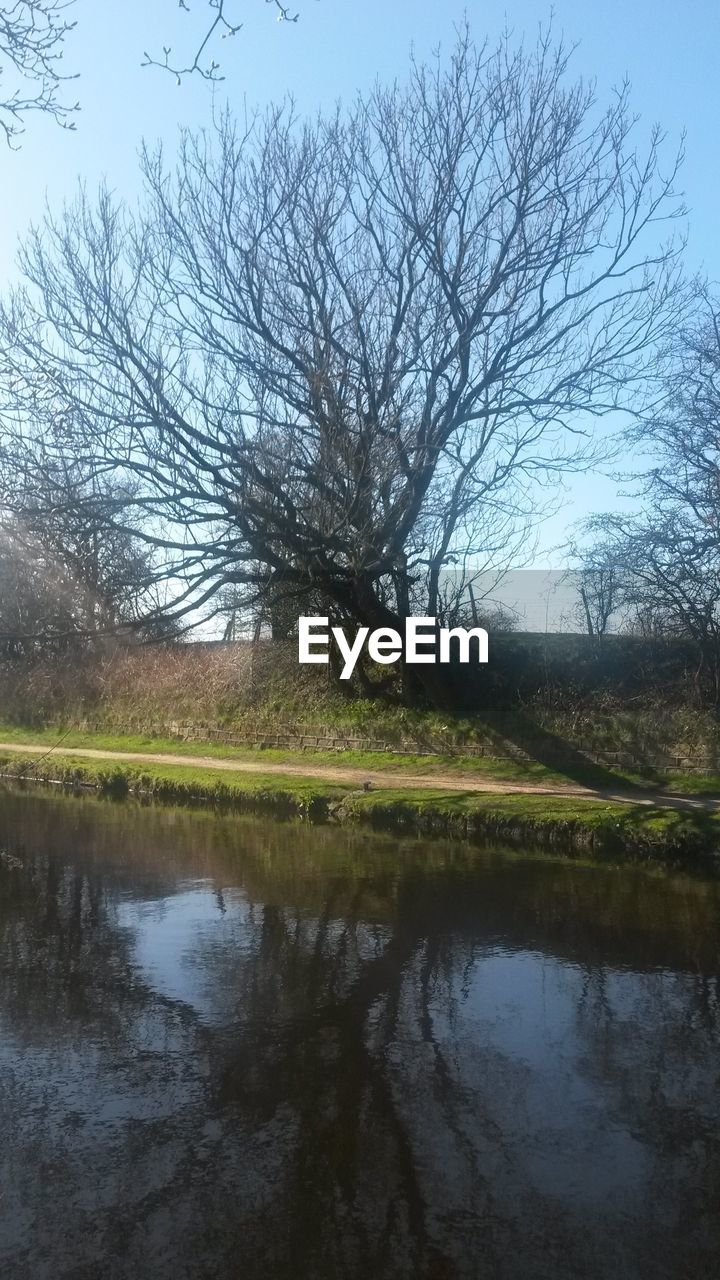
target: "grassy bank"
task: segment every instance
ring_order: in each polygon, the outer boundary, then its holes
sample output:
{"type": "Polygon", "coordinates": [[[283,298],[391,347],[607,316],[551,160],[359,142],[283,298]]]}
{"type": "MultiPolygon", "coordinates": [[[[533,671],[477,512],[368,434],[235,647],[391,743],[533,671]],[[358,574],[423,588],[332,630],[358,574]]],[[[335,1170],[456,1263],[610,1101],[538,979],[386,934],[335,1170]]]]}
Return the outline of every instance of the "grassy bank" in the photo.
{"type": "Polygon", "coordinates": [[[609,637],[601,652],[584,636],[496,635],[491,637],[491,661],[459,716],[369,696],[353,683],[340,689],[326,667],[299,666],[296,641],[219,645],[126,646],[109,643],[84,653],[50,654],[32,659],[0,660],[0,705],[5,721],[42,728],[93,727],[108,734],[167,729],[173,722],[194,727],[200,736],[218,729],[250,740],[264,733],[332,729],[349,737],[375,739],[398,747],[461,754],[474,746],[497,746],[493,754],[507,754],[507,743],[551,764],[550,756],[572,756],[575,751],[626,753],[641,765],[691,756],[706,757],[720,774],[720,719],[714,706],[700,704],[689,674],[687,655],[675,645],[656,645],[630,637],[609,637]]]}
{"type": "Polygon", "coordinates": [[[269,770],[265,773],[217,772],[209,765],[99,763],[81,761],[70,752],[28,758],[21,751],[0,753],[0,775],[7,779],[53,783],[72,788],[89,787],[118,798],[129,794],[177,803],[209,803],[248,812],[321,821],[368,824],[375,828],[535,846],[604,856],[619,854],[661,859],[710,855],[720,846],[720,816],[700,810],[685,811],[557,796],[512,794],[498,795],[434,788],[409,790],[394,784],[368,793],[318,777],[300,777],[269,770]]]}
{"type": "Polygon", "coordinates": [[[423,775],[470,776],[486,781],[555,785],[574,783],[597,789],[620,788],[640,794],[649,790],[665,792],[669,796],[720,796],[720,775],[666,774],[658,770],[637,771],[599,765],[588,759],[576,759],[567,768],[544,763],[540,760],[507,759],[449,754],[398,754],[391,751],[308,751],[301,754],[296,751],[271,748],[257,750],[198,740],[187,742],[177,738],[110,732],[67,731],[51,726],[31,728],[0,722],[0,743],[45,746],[55,755],[58,750],[66,753],[74,748],[92,748],[122,752],[162,753],[231,761],[260,763],[271,772],[299,762],[320,768],[341,764],[383,773],[423,775]]]}

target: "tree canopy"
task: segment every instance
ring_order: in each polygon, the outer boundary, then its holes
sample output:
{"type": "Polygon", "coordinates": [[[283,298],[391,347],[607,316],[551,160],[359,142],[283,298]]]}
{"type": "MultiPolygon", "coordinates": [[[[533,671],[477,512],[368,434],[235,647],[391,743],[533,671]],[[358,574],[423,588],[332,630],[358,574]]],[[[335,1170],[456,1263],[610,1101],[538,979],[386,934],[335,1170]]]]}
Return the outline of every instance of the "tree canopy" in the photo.
{"type": "Polygon", "coordinates": [[[156,150],[143,153],[145,199],[133,212],[104,190],[94,202],[81,192],[74,206],[32,234],[22,255],[27,284],[6,305],[2,319],[15,408],[5,419],[18,457],[41,432],[45,449],[60,455],[69,442],[82,462],[132,495],[112,519],[162,553],[161,573],[176,584],[174,617],[195,615],[230,587],[251,608],[283,596],[302,608],[319,598],[335,616],[375,626],[394,625],[410,612],[440,613],[443,575],[452,567],[461,592],[479,557],[505,545],[532,512],[531,485],[590,460],[589,431],[598,416],[630,406],[635,413],[653,396],[665,345],[683,301],[677,252],[667,229],[680,210],[674,187],[676,164],[663,171],[658,131],[641,154],[624,89],[602,110],[592,88],[570,79],[567,52],[543,37],[535,48],[475,46],[465,30],[448,60],[412,66],[406,83],[376,89],[330,115],[301,121],[286,103],[242,126],[226,115],[212,135],[184,133],[176,164],[156,150]]]}

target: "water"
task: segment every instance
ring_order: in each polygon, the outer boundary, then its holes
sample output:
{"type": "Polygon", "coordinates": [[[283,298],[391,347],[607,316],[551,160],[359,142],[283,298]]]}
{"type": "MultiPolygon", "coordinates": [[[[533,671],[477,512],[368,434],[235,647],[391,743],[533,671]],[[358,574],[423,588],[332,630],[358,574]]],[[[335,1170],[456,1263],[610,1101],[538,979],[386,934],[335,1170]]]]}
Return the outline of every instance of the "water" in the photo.
{"type": "Polygon", "coordinates": [[[4,1280],[203,1280],[209,1278],[497,1277],[501,1280],[656,1280],[720,1275],[720,886],[711,880],[473,850],[465,847],[56,796],[0,793],[0,1274],[4,1280]]]}

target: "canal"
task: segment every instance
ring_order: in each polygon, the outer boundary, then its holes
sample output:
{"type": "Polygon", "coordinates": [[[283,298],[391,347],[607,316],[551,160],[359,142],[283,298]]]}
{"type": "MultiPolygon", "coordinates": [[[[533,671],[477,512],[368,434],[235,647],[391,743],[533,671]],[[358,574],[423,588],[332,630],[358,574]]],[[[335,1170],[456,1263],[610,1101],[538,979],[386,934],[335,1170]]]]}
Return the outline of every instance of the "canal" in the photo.
{"type": "Polygon", "coordinates": [[[489,1277],[499,1280],[676,1280],[720,1274],[720,882],[711,876],[608,865],[235,816],[56,795],[39,790],[0,792],[0,1274],[4,1280],[281,1280],[489,1277]]]}

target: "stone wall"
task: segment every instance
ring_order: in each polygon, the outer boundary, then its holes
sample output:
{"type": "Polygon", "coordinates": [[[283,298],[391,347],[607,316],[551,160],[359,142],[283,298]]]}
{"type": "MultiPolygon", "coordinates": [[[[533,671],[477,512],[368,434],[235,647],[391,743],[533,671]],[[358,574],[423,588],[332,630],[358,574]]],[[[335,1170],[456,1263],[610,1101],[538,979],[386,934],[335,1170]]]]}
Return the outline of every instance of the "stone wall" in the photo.
{"type": "MultiPolygon", "coordinates": [[[[395,741],[339,732],[336,727],[316,727],[281,726],[275,731],[256,731],[244,734],[238,731],[172,721],[164,724],[133,723],[126,726],[127,732],[156,737],[171,737],[185,742],[214,743],[248,749],[276,749],[301,752],[330,751],[386,752],[401,755],[423,756],[444,755],[519,761],[537,759],[536,755],[510,742],[497,738],[479,742],[459,744],[440,740],[419,742],[407,739],[395,741]]],[[[551,758],[545,750],[542,754],[544,762],[562,767],[564,761],[570,763],[570,753],[580,753],[593,763],[621,769],[655,769],[667,773],[720,774],[720,755],[670,755],[655,759],[625,750],[599,749],[589,740],[568,744],[568,753],[564,756],[561,745],[551,758]]],[[[81,727],[102,732],[106,726],[87,723],[81,727]]]]}

